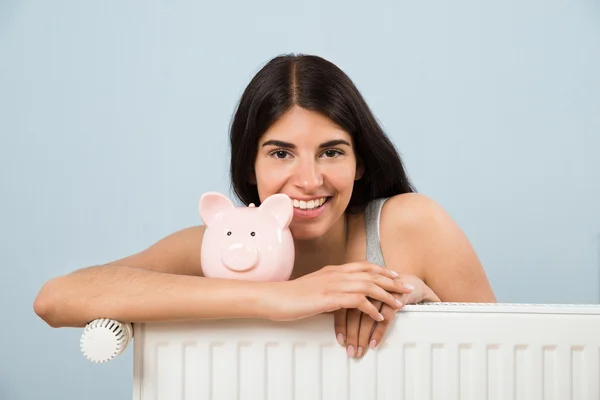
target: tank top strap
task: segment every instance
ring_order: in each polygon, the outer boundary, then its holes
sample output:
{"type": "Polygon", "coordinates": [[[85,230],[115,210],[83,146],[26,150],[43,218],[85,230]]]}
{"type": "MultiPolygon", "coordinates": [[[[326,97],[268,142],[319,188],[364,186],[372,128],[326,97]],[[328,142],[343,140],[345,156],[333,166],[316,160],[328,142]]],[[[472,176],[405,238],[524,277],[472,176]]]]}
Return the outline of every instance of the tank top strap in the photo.
{"type": "Polygon", "coordinates": [[[366,207],[364,216],[365,220],[366,238],[366,260],[371,263],[376,265],[385,266],[384,260],[380,244],[380,220],[381,210],[387,198],[382,198],[371,201],[366,207]]]}

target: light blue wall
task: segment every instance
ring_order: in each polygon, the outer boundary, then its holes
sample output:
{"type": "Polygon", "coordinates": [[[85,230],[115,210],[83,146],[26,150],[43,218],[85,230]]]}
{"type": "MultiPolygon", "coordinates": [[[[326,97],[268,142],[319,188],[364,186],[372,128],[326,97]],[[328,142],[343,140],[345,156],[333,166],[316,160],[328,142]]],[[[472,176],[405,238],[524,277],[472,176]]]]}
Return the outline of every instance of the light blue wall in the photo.
{"type": "Polygon", "coordinates": [[[221,180],[227,177],[227,129],[236,101],[248,80],[266,60],[282,52],[313,52],[333,60],[353,78],[405,158],[410,173],[420,191],[436,199],[456,218],[476,247],[501,302],[597,302],[599,297],[600,235],[600,4],[596,1],[463,1],[413,2],[393,0],[373,2],[319,1],[186,2],[182,1],[127,2],[31,1],[0,1],[0,285],[0,302],[4,319],[0,369],[0,399],[127,399],[131,397],[131,351],[108,365],[91,365],[81,357],[78,347],[79,329],[51,329],[34,315],[31,304],[42,283],[54,276],[136,252],[175,230],[198,223],[197,199],[204,190],[229,190],[221,180]]]}

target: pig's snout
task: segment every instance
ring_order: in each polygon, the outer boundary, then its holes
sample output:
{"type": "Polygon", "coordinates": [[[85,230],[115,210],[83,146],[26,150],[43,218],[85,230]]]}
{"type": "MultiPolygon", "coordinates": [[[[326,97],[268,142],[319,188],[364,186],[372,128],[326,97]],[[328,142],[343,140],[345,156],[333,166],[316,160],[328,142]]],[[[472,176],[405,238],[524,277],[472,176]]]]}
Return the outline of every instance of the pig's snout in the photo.
{"type": "Polygon", "coordinates": [[[230,245],[222,254],[222,261],[225,266],[230,269],[237,272],[242,272],[252,268],[258,263],[258,251],[254,248],[253,248],[239,244],[230,245]]]}

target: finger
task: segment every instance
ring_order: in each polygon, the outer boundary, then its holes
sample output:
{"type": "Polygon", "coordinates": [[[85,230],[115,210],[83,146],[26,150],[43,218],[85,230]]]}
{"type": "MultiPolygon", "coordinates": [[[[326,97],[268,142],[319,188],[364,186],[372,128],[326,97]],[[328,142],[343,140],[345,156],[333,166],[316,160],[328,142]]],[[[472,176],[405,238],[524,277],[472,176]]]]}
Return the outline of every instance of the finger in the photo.
{"type": "Polygon", "coordinates": [[[367,262],[356,262],[342,265],[337,267],[337,270],[341,272],[348,273],[368,272],[387,277],[391,279],[396,279],[399,275],[394,271],[385,267],[374,264],[367,262]]]}
{"type": "Polygon", "coordinates": [[[385,320],[381,322],[378,322],[373,331],[370,338],[369,345],[369,349],[375,349],[382,341],[385,334],[388,329],[391,322],[394,319],[392,318],[389,320],[385,320]]]}
{"type": "MultiPolygon", "coordinates": [[[[377,324],[372,318],[365,314],[361,314],[360,328],[359,331],[357,352],[356,356],[361,358],[365,354],[368,348],[370,338],[374,329],[377,324]]],[[[379,302],[374,302],[374,305],[381,311],[383,303],[379,302]]],[[[388,309],[391,307],[384,306],[388,309]]],[[[384,322],[386,317],[384,316],[384,322]]]]}
{"type": "Polygon", "coordinates": [[[341,292],[354,293],[369,297],[387,304],[391,307],[400,308],[401,304],[397,303],[396,300],[392,294],[376,284],[362,281],[355,281],[352,280],[348,281],[343,281],[338,284],[341,292]]]}
{"type": "Polygon", "coordinates": [[[356,272],[358,273],[348,274],[338,281],[351,281],[370,282],[382,288],[391,293],[401,293],[399,294],[411,293],[414,291],[414,287],[408,283],[405,282],[401,279],[392,279],[378,274],[367,272],[356,272]]]}
{"type": "Polygon", "coordinates": [[[393,293],[391,293],[376,285],[372,285],[366,294],[374,300],[378,300],[388,305],[393,308],[399,309],[402,307],[402,303],[395,297],[393,293]]]}
{"type": "Polygon", "coordinates": [[[346,334],[347,336],[346,325],[347,311],[344,307],[343,309],[337,310],[334,314],[334,331],[336,335],[336,339],[341,346],[344,346],[346,342],[346,334]]]}
{"type": "Polygon", "coordinates": [[[365,315],[358,309],[351,309],[347,311],[347,325],[346,329],[347,333],[346,347],[347,355],[350,357],[354,357],[357,355],[358,339],[359,332],[361,320],[361,315],[365,315]]]}
{"type": "MultiPolygon", "coordinates": [[[[388,305],[383,305],[381,309],[381,313],[384,317],[383,321],[377,323],[370,336],[369,344],[369,348],[374,349],[382,342],[383,338],[395,316],[398,310],[392,308],[387,306],[388,305]]],[[[396,295],[397,298],[401,299],[404,296],[396,295]]]]}
{"type": "Polygon", "coordinates": [[[366,295],[372,299],[380,301],[383,303],[387,304],[391,307],[400,308],[401,304],[396,300],[392,293],[391,293],[376,285],[371,285],[366,292],[366,295]]]}
{"type": "Polygon", "coordinates": [[[402,304],[404,307],[404,305],[413,304],[417,304],[419,301],[414,293],[409,293],[411,294],[406,294],[398,295],[397,298],[402,304]]]}
{"type": "Polygon", "coordinates": [[[364,313],[369,315],[372,318],[377,321],[383,321],[383,316],[379,312],[379,311],[366,297],[359,294],[348,294],[344,296],[340,296],[337,300],[337,309],[341,308],[352,309],[357,308],[364,313]]]}
{"type": "MultiPolygon", "coordinates": [[[[408,283],[404,283],[402,279],[389,279],[385,277],[381,276],[374,275],[370,277],[371,281],[387,291],[390,292],[402,294],[408,294],[413,293],[414,287],[408,283]]],[[[367,277],[364,278],[368,279],[367,277]]]]}

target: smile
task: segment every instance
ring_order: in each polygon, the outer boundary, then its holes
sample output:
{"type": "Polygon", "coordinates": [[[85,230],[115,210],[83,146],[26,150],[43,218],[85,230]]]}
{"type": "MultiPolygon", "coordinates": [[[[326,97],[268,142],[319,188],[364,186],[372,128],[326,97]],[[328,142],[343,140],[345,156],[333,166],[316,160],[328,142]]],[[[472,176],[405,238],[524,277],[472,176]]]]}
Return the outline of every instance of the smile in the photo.
{"type": "Polygon", "coordinates": [[[311,210],[319,208],[327,201],[328,197],[322,197],[317,199],[309,200],[309,201],[293,199],[293,207],[298,209],[307,210],[311,210]]]}

